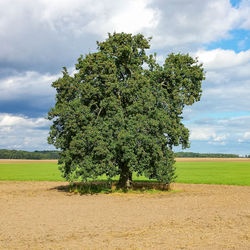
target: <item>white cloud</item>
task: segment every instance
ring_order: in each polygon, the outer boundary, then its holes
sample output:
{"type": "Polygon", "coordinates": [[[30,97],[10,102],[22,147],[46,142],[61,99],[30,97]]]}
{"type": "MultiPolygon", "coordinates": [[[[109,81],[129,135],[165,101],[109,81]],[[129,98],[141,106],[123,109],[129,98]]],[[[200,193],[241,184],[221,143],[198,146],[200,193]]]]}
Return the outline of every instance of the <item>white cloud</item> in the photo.
{"type": "Polygon", "coordinates": [[[54,148],[50,146],[47,143],[48,130],[50,123],[49,121],[42,118],[38,118],[34,119],[22,116],[14,116],[9,114],[5,114],[1,113],[0,116],[0,148],[18,149],[22,149],[29,150],[50,149],[54,148]]]}
{"type": "Polygon", "coordinates": [[[102,40],[107,36],[107,32],[120,31],[136,33],[141,32],[145,29],[155,29],[158,23],[158,10],[147,6],[152,2],[149,0],[122,0],[118,1],[114,0],[93,1],[87,0],[74,0],[70,1],[64,0],[39,0],[31,2],[26,0],[21,1],[17,0],[9,1],[0,0],[0,38],[1,42],[0,61],[4,62],[5,67],[13,67],[36,70],[53,71],[60,69],[60,67],[72,65],[81,54],[95,49],[95,40],[102,40]]]}
{"type": "Polygon", "coordinates": [[[211,70],[217,70],[231,68],[239,66],[242,66],[246,64],[249,66],[250,62],[250,50],[244,51],[237,53],[235,51],[231,50],[225,50],[218,48],[219,49],[209,50],[199,50],[196,54],[196,55],[199,59],[199,61],[203,63],[206,69],[211,70]]]}
{"type": "Polygon", "coordinates": [[[14,67],[34,70],[53,71],[64,65],[72,65],[80,54],[94,49],[96,40],[103,40],[108,32],[121,31],[133,33],[141,32],[147,36],[153,36],[153,47],[159,49],[181,51],[189,51],[212,41],[229,37],[229,31],[235,28],[243,26],[247,28],[250,22],[249,13],[250,5],[248,1],[243,1],[239,8],[233,8],[228,0],[195,0],[191,1],[175,0],[105,0],[101,1],[97,0],[39,0],[35,1],[21,0],[14,0],[10,1],[0,0],[0,38],[1,42],[0,61],[4,62],[5,67],[14,67]]]}
{"type": "Polygon", "coordinates": [[[191,129],[190,140],[204,140],[206,141],[216,137],[216,134],[213,128],[199,127],[192,127],[191,126],[190,131],[191,129]]]}
{"type": "MultiPolygon", "coordinates": [[[[221,135],[223,136],[218,136],[214,137],[214,141],[217,142],[225,141],[224,140],[228,137],[225,135],[221,135]]],[[[224,142],[222,142],[222,143],[223,143],[224,142]]]]}
{"type": "MultiPolygon", "coordinates": [[[[221,119],[216,118],[210,119],[202,118],[186,125],[191,133],[190,137],[191,143],[191,149],[194,144],[196,148],[199,142],[203,144],[202,148],[203,152],[206,152],[205,147],[210,151],[207,152],[225,152],[232,153],[247,154],[249,150],[246,145],[250,142],[250,131],[249,133],[250,116],[246,116],[230,117],[230,115],[221,119]]],[[[201,151],[198,147],[196,150],[201,151]]]]}
{"type": "Polygon", "coordinates": [[[239,10],[241,13],[241,22],[240,27],[246,29],[250,30],[250,4],[249,0],[242,0],[240,6],[239,5],[239,10]]]}
{"type": "Polygon", "coordinates": [[[249,131],[244,133],[244,138],[246,139],[250,139],[250,132],[249,131]]]}
{"type": "Polygon", "coordinates": [[[230,36],[228,32],[234,28],[238,27],[246,17],[242,18],[242,9],[237,9],[232,7],[229,0],[212,0],[198,1],[200,0],[188,1],[175,0],[167,1],[160,0],[155,2],[157,7],[161,10],[161,18],[158,26],[153,32],[153,36],[158,47],[166,46],[175,47],[177,46],[180,50],[193,48],[202,44],[224,38],[229,38],[230,36]]]}
{"type": "Polygon", "coordinates": [[[31,128],[31,129],[35,128],[39,128],[48,127],[50,123],[49,121],[43,118],[30,118],[23,116],[17,116],[9,114],[0,113],[0,128],[11,127],[9,128],[20,127],[31,128]]]}
{"type": "Polygon", "coordinates": [[[3,102],[3,100],[25,99],[44,96],[46,97],[50,96],[55,95],[55,91],[51,86],[52,82],[59,78],[59,74],[54,75],[48,74],[41,74],[37,72],[31,71],[27,72],[23,73],[1,79],[0,80],[0,98],[3,102]]]}
{"type": "Polygon", "coordinates": [[[194,55],[198,57],[199,61],[203,63],[206,73],[206,81],[203,82],[203,92],[201,100],[198,104],[191,107],[193,112],[204,112],[204,110],[209,110],[209,112],[227,112],[250,111],[250,101],[249,97],[250,93],[250,50],[244,51],[237,53],[232,50],[214,49],[216,50],[199,50],[194,55]]]}
{"type": "Polygon", "coordinates": [[[41,20],[49,24],[52,29],[58,31],[65,30],[72,32],[77,35],[84,32],[95,33],[101,36],[106,36],[107,31],[128,32],[132,32],[132,33],[141,31],[145,28],[155,28],[157,21],[157,11],[146,6],[153,1],[145,0],[136,0],[138,1],[129,0],[113,1],[109,0],[97,1],[84,0],[63,1],[55,0],[53,1],[43,1],[43,8],[41,14],[41,20]]]}

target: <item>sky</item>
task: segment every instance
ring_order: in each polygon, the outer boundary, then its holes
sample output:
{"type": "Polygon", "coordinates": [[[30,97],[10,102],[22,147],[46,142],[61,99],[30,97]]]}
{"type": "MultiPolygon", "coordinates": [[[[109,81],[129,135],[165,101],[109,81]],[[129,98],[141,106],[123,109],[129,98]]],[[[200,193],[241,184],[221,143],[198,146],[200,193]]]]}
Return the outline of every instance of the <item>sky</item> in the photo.
{"type": "MultiPolygon", "coordinates": [[[[233,153],[241,155],[250,154],[250,0],[109,0],[38,0],[34,1],[24,0],[0,0],[0,149],[35,150],[54,150],[53,146],[47,144],[47,139],[51,123],[46,118],[48,111],[55,103],[55,91],[50,84],[61,76],[62,67],[66,66],[71,73],[79,56],[96,51],[96,41],[103,41],[107,36],[107,32],[125,32],[134,34],[141,33],[147,37],[152,37],[150,53],[156,52],[158,61],[162,62],[169,53],[188,53],[199,60],[205,68],[206,78],[202,85],[203,92],[201,101],[185,108],[183,115],[183,122],[190,131],[190,137],[191,147],[185,151],[205,153],[233,153]]],[[[176,151],[182,150],[177,147],[176,151]]]]}

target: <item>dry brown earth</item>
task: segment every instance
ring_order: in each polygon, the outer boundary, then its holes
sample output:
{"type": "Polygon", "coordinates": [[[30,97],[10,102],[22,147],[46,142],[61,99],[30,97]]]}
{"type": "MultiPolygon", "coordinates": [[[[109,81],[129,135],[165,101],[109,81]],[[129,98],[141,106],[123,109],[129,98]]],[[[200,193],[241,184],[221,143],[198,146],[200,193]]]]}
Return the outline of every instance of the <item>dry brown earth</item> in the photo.
{"type": "MultiPolygon", "coordinates": [[[[200,161],[198,162],[215,161],[223,161],[232,162],[246,161],[250,161],[250,158],[176,158],[176,161],[179,162],[188,161],[186,162],[200,161]]],[[[3,164],[10,163],[36,163],[41,162],[50,163],[57,162],[57,160],[34,160],[16,159],[0,159],[0,164],[3,163],[3,164]]]]}
{"type": "Polygon", "coordinates": [[[236,186],[185,184],[176,184],[175,189],[181,191],[175,193],[153,194],[122,194],[74,195],[57,190],[58,185],[67,185],[67,183],[59,182],[16,182],[0,181],[0,249],[250,249],[250,187],[236,186]]]}
{"type": "Polygon", "coordinates": [[[0,159],[0,164],[4,164],[9,163],[7,164],[16,163],[40,163],[38,162],[45,163],[51,163],[55,162],[56,164],[57,160],[35,160],[19,159],[0,159]]]}
{"type": "Polygon", "coordinates": [[[179,162],[212,162],[210,161],[215,162],[240,162],[244,161],[245,162],[249,162],[250,160],[250,158],[200,158],[196,157],[198,158],[176,158],[176,161],[179,162]]]}

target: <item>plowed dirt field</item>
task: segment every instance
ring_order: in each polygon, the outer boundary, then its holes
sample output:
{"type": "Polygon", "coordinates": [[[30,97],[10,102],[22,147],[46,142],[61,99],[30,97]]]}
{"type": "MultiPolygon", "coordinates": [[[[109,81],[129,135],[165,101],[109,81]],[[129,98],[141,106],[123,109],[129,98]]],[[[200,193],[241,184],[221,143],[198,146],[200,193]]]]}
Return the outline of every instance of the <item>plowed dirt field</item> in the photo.
{"type": "MultiPolygon", "coordinates": [[[[250,161],[250,158],[200,158],[196,157],[198,158],[176,158],[174,159],[178,162],[204,162],[215,161],[222,162],[220,161],[233,162],[250,161]]],[[[57,162],[57,160],[35,160],[17,159],[0,159],[0,164],[3,163],[34,163],[43,162],[48,163],[57,162]]]]}
{"type": "Polygon", "coordinates": [[[175,184],[174,189],[180,191],[175,193],[153,194],[118,194],[76,195],[60,191],[59,186],[68,184],[61,182],[20,182],[0,181],[0,249],[250,249],[250,186],[242,186],[209,185],[189,184],[175,184]]]}

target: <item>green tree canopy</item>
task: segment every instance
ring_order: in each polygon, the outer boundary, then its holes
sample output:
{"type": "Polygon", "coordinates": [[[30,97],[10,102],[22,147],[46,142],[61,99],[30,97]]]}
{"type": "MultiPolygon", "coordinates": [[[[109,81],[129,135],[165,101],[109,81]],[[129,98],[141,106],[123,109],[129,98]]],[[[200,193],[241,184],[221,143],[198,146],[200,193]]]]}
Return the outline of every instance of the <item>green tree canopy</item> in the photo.
{"type": "Polygon", "coordinates": [[[169,54],[162,66],[157,63],[154,55],[147,55],[145,51],[150,48],[149,41],[142,34],[134,35],[123,33],[113,33],[103,42],[97,42],[97,52],[88,54],[79,58],[76,67],[77,72],[71,77],[65,67],[63,71],[63,76],[51,85],[57,90],[55,107],[50,110],[48,118],[53,121],[48,142],[57,148],[62,150],[59,161],[63,175],[68,181],[94,179],[104,174],[110,178],[120,175],[119,183],[121,187],[131,186],[132,172],[170,184],[175,178],[174,157],[172,146],[180,145],[184,148],[189,146],[189,132],[182,122],[182,113],[185,105],[192,105],[195,101],[199,101],[201,96],[201,83],[204,78],[203,66],[196,60],[188,55],[176,54],[169,54]]]}

